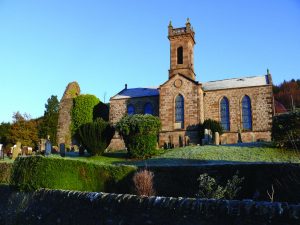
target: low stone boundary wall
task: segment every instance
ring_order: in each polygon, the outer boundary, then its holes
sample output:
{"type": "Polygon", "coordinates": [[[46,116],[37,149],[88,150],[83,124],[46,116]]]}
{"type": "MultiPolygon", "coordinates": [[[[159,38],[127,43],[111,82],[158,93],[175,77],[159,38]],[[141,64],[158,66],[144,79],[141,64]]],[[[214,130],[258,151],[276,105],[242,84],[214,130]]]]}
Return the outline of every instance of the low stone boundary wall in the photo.
{"type": "Polygon", "coordinates": [[[35,192],[20,192],[12,190],[9,186],[0,186],[0,224],[7,225],[21,225],[19,224],[34,225],[38,224],[49,225],[59,224],[68,225],[140,225],[182,225],[258,225],[268,224],[281,225],[293,225],[300,224],[300,205],[294,205],[283,203],[256,202],[249,200],[237,201],[196,199],[192,198],[152,197],[140,197],[132,195],[122,194],[113,194],[89,192],[82,192],[41,189],[35,192]]]}

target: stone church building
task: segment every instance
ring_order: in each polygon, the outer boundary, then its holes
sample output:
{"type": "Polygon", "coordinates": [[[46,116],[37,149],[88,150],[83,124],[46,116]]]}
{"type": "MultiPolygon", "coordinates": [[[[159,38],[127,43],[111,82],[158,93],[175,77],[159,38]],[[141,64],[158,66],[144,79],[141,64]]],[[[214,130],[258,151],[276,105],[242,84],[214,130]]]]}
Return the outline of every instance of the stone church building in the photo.
{"type": "MultiPolygon", "coordinates": [[[[221,122],[224,129],[224,133],[220,138],[222,144],[231,143],[236,143],[240,132],[243,142],[251,142],[261,140],[271,141],[271,134],[273,107],[272,83],[271,74],[258,76],[244,77],[212,81],[202,83],[196,80],[196,75],[194,71],[194,56],[195,34],[188,19],[185,27],[177,28],[173,28],[171,24],[168,27],[168,38],[170,42],[170,66],[168,79],[157,88],[127,88],[126,84],[124,89],[110,99],[110,121],[114,124],[120,120],[125,114],[151,114],[160,118],[162,125],[161,131],[159,135],[159,146],[163,146],[166,143],[170,143],[176,146],[190,142],[195,144],[200,142],[197,130],[195,128],[197,124],[201,123],[206,119],[213,119],[221,122]]],[[[111,144],[117,144],[120,137],[116,135],[111,144]]]]}

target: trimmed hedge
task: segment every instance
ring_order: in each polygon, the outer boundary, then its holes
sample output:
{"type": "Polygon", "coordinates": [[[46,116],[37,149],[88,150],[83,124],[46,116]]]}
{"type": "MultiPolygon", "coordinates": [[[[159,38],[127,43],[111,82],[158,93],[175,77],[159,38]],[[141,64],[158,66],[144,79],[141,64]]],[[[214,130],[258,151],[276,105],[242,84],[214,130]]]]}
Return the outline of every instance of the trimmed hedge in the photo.
{"type": "Polygon", "coordinates": [[[78,132],[80,141],[82,144],[87,150],[91,155],[102,155],[109,144],[114,134],[114,128],[108,123],[110,122],[105,121],[101,118],[97,118],[94,122],[92,122],[84,124],[80,127],[78,132]]]}
{"type": "Polygon", "coordinates": [[[0,163],[0,183],[3,183],[8,184],[10,179],[12,169],[13,165],[13,163],[1,162],[0,163]]]}
{"type": "Polygon", "coordinates": [[[161,124],[159,118],[151,115],[145,115],[138,114],[134,115],[124,116],[116,125],[116,129],[118,130],[120,134],[123,138],[128,151],[129,156],[135,158],[146,158],[151,156],[155,154],[155,149],[156,151],[158,133],[161,127],[161,124]]]}
{"type": "Polygon", "coordinates": [[[76,160],[46,157],[40,156],[33,156],[31,157],[19,157],[14,161],[11,179],[11,184],[21,190],[35,190],[41,188],[58,189],[71,190],[88,191],[125,193],[130,191],[128,189],[130,185],[128,182],[130,182],[134,172],[136,171],[136,167],[132,166],[117,166],[104,164],[102,165],[76,160]]]}
{"type": "Polygon", "coordinates": [[[96,96],[88,94],[83,94],[78,96],[74,99],[74,103],[73,108],[71,113],[72,119],[72,123],[71,128],[73,136],[77,131],[81,125],[91,122],[95,119],[94,116],[94,112],[95,108],[99,103],[100,101],[96,96]]]}

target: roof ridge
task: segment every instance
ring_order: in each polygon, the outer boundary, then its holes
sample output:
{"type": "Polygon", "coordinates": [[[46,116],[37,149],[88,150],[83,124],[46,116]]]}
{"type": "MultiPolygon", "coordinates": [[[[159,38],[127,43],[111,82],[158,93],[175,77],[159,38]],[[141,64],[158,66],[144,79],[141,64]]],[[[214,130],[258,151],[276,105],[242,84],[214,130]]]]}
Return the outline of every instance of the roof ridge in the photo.
{"type": "Polygon", "coordinates": [[[233,80],[237,79],[250,78],[259,77],[263,77],[267,75],[257,75],[259,76],[254,76],[240,77],[230,78],[218,80],[204,82],[202,83],[216,82],[220,81],[233,80]]]}

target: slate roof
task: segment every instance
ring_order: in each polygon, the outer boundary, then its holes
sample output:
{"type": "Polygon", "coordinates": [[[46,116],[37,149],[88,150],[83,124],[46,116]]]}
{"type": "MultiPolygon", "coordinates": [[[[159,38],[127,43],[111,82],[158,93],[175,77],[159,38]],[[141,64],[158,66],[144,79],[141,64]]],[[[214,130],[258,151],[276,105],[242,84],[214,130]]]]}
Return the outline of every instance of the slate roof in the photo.
{"type": "Polygon", "coordinates": [[[116,95],[111,98],[112,99],[123,99],[139,97],[157,96],[159,95],[159,92],[157,87],[152,87],[148,88],[136,88],[124,89],[116,95]]]}
{"type": "Polygon", "coordinates": [[[259,86],[269,85],[270,83],[268,76],[269,75],[265,75],[263,76],[259,76],[245,77],[228,79],[213,81],[206,82],[202,83],[202,88],[203,86],[204,91],[217,90],[223,89],[238,88],[248,87],[259,86]]]}

